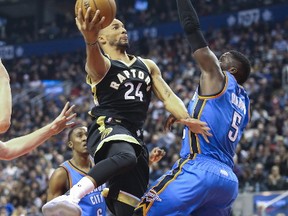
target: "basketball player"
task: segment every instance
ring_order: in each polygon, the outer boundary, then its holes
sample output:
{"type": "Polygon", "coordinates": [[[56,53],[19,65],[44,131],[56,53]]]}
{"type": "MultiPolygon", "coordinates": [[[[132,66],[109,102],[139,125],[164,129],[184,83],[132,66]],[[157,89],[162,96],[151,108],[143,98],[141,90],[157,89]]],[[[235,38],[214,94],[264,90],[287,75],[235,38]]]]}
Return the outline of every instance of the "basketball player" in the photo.
{"type": "MultiPolygon", "coordinates": [[[[65,106],[58,117],[51,123],[27,135],[23,136],[4,142],[0,141],[0,160],[11,160],[18,157],[23,155],[31,151],[37,147],[42,144],[52,136],[58,134],[63,130],[68,127],[72,127],[75,123],[70,122],[76,115],[75,113],[73,114],[74,105],[69,108],[69,102],[65,106]]],[[[0,96],[1,100],[0,105],[1,112],[0,113],[0,133],[4,133],[9,129],[12,109],[11,91],[10,84],[10,79],[6,69],[2,63],[0,58],[0,96]]]]}
{"type": "MultiPolygon", "coordinates": [[[[72,149],[72,153],[73,157],[69,160],[65,161],[59,168],[55,170],[51,177],[49,181],[48,196],[47,200],[49,201],[56,197],[62,195],[74,185],[83,177],[87,174],[92,167],[93,163],[92,159],[89,155],[87,148],[86,142],[87,138],[87,128],[83,126],[78,126],[70,130],[68,137],[68,147],[72,149]]],[[[101,194],[106,184],[103,184],[84,197],[80,200],[79,205],[82,210],[82,216],[87,216],[91,215],[100,216],[106,216],[106,206],[104,198],[101,194]]],[[[150,164],[157,162],[165,155],[165,151],[161,149],[156,147],[151,151],[149,163],[150,164]]],[[[57,215],[52,211],[48,212],[44,212],[45,215],[57,215]]]]}
{"type": "MultiPolygon", "coordinates": [[[[134,215],[159,216],[159,211],[162,215],[169,216],[185,216],[189,215],[198,216],[226,216],[231,215],[231,206],[238,194],[238,181],[236,176],[233,172],[233,157],[236,147],[249,120],[249,99],[246,92],[241,85],[246,81],[250,73],[250,64],[247,58],[237,51],[230,51],[222,55],[219,60],[209,48],[200,29],[198,17],[190,1],[191,0],[176,0],[178,8],[179,17],[185,33],[193,51],[193,55],[200,68],[201,72],[200,83],[196,92],[188,106],[188,111],[193,117],[206,122],[211,129],[212,135],[209,139],[209,144],[200,136],[192,132],[186,126],[183,136],[182,147],[180,153],[180,158],[174,165],[171,170],[158,179],[145,194],[136,208],[134,215]]],[[[185,124],[189,124],[189,119],[179,121],[185,124]]]]}
{"type": "MultiPolygon", "coordinates": [[[[87,174],[92,167],[93,163],[92,159],[89,155],[86,144],[87,138],[87,128],[83,126],[77,126],[71,130],[68,135],[68,147],[72,149],[72,158],[66,161],[60,165],[60,167],[55,170],[51,177],[49,181],[48,195],[47,200],[49,201],[56,197],[62,195],[74,185],[83,177],[87,174]]],[[[106,216],[106,206],[104,198],[101,193],[105,185],[100,185],[99,187],[94,189],[93,191],[82,198],[79,204],[82,210],[82,216],[87,216],[91,215],[98,216],[106,216]]],[[[49,213],[44,212],[44,214],[56,215],[53,211],[47,212],[49,213]]]]}
{"type": "MultiPolygon", "coordinates": [[[[132,215],[135,207],[147,188],[149,177],[148,154],[147,149],[143,142],[142,128],[146,117],[152,91],[163,102],[166,109],[179,119],[190,117],[183,103],[172,91],[168,85],[164,82],[159,69],[153,61],[128,54],[126,51],[129,46],[127,32],[122,22],[115,18],[110,25],[101,30],[101,25],[105,18],[101,17],[98,9],[90,22],[91,7],[88,9],[84,17],[80,8],[75,22],[83,36],[86,43],[87,63],[86,61],[87,82],[91,87],[96,105],[90,112],[93,118],[93,122],[88,129],[87,145],[90,155],[94,157],[95,165],[83,179],[70,189],[70,194],[58,197],[44,205],[43,210],[57,209],[71,212],[70,216],[82,214],[78,204],[79,200],[100,185],[106,182],[109,188],[109,192],[105,194],[107,197],[106,202],[111,212],[118,216],[127,216],[132,215]]],[[[191,119],[190,129],[196,133],[201,133],[206,139],[209,135],[209,129],[204,122],[195,119],[191,119]]]]}

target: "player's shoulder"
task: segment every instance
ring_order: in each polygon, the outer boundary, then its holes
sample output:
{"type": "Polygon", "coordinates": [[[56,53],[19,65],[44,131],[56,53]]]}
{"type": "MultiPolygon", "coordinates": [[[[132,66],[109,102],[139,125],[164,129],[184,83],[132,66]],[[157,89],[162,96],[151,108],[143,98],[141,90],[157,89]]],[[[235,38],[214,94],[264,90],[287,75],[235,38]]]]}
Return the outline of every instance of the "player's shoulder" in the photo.
{"type": "Polygon", "coordinates": [[[159,71],[159,69],[155,62],[151,59],[139,57],[137,58],[139,59],[145,64],[148,69],[150,73],[156,70],[159,71]]]}
{"type": "Polygon", "coordinates": [[[137,56],[138,60],[139,59],[146,64],[150,64],[148,65],[152,64],[156,64],[152,59],[140,57],[141,56],[137,56]]]}
{"type": "Polygon", "coordinates": [[[68,174],[67,176],[67,169],[63,166],[62,165],[60,166],[56,169],[54,171],[51,177],[52,178],[58,179],[58,178],[62,179],[60,178],[67,178],[68,174]]]}

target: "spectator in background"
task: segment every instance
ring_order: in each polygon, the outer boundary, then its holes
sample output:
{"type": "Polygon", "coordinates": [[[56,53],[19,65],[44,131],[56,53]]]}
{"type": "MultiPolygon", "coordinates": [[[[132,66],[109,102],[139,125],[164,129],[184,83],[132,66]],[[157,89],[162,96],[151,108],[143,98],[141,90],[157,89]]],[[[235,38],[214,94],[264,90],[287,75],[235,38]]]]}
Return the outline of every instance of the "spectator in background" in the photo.
{"type": "Polygon", "coordinates": [[[267,180],[267,176],[264,171],[264,167],[262,163],[258,163],[256,164],[251,177],[249,181],[250,185],[253,187],[253,191],[255,192],[266,191],[267,189],[267,184],[266,186],[267,180]]]}
{"type": "Polygon", "coordinates": [[[278,166],[274,165],[275,166],[272,166],[271,170],[268,176],[267,187],[268,189],[272,191],[285,190],[287,189],[286,180],[280,173],[280,170],[278,166]]]}

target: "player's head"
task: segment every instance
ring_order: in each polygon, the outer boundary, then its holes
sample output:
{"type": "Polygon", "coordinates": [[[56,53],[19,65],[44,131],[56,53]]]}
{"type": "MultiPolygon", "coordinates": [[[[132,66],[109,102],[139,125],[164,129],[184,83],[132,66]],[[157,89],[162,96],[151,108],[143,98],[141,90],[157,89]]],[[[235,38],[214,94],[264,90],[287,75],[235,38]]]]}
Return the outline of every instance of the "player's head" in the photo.
{"type": "Polygon", "coordinates": [[[75,151],[79,153],[83,153],[88,154],[87,145],[87,128],[81,125],[80,125],[71,129],[68,134],[68,146],[72,149],[73,153],[75,151]]]}
{"type": "Polygon", "coordinates": [[[110,25],[101,30],[100,31],[98,37],[98,41],[101,47],[101,48],[105,50],[106,47],[116,47],[117,49],[121,49],[126,51],[129,47],[129,42],[127,32],[124,25],[120,20],[116,19],[114,19],[110,25]]]}
{"type": "Polygon", "coordinates": [[[248,78],[250,74],[251,68],[250,62],[246,56],[239,52],[234,50],[231,50],[221,55],[219,59],[221,68],[224,71],[228,71],[232,74],[233,74],[235,78],[239,84],[243,84],[248,78]]]}

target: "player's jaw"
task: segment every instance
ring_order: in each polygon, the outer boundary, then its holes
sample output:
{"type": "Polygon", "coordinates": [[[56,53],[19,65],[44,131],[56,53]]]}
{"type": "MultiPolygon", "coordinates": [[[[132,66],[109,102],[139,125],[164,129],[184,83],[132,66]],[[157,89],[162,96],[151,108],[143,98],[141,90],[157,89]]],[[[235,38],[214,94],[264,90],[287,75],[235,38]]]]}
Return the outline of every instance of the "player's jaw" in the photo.
{"type": "Polygon", "coordinates": [[[113,42],[110,42],[110,45],[116,47],[118,48],[116,49],[120,49],[126,51],[129,47],[129,42],[127,37],[122,37],[124,36],[120,37],[119,38],[119,39],[113,42]]]}

